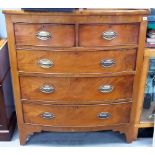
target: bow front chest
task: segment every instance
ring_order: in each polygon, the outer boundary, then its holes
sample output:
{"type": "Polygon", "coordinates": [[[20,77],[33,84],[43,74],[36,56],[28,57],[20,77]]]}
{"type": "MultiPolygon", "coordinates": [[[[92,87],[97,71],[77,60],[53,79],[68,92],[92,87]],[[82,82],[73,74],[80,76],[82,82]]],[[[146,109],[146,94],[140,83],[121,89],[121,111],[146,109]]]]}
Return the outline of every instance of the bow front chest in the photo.
{"type": "Polygon", "coordinates": [[[53,12],[32,12],[9,10],[3,11],[6,17],[9,45],[9,52],[14,92],[20,137],[21,144],[25,144],[27,137],[36,132],[46,131],[69,132],[108,130],[119,131],[125,134],[127,142],[130,142],[136,139],[138,130],[135,125],[135,118],[137,114],[138,96],[139,82],[144,49],[144,45],[146,32],[147,16],[148,10],[89,10],[76,11],[69,13],[53,12]]]}

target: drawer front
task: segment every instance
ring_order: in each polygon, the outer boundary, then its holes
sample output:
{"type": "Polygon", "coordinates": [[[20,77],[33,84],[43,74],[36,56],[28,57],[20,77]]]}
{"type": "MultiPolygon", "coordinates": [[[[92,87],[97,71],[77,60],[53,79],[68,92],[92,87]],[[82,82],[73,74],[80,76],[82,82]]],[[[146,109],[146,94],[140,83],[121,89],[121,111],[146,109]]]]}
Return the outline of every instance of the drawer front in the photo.
{"type": "Polygon", "coordinates": [[[126,71],[131,71],[135,70],[136,54],[136,50],[126,50],[106,51],[80,52],[73,52],[75,51],[67,52],[63,51],[61,52],[55,51],[57,52],[49,51],[32,51],[20,50],[22,51],[17,51],[18,63],[18,68],[20,71],[29,72],[51,73],[108,73],[126,71]]]}
{"type": "Polygon", "coordinates": [[[74,46],[75,42],[75,32],[74,25],[70,25],[50,24],[15,24],[14,29],[15,27],[15,35],[16,45],[24,45],[41,46],[60,47],[70,47],[74,46]]]}
{"type": "Polygon", "coordinates": [[[101,25],[81,25],[79,31],[79,42],[80,46],[86,46],[90,47],[97,46],[109,46],[120,45],[124,45],[137,44],[138,42],[138,36],[139,28],[139,24],[119,24],[115,25],[111,24],[103,24],[105,25],[99,24],[101,25]]]}
{"type": "Polygon", "coordinates": [[[129,122],[130,108],[130,104],[128,103],[123,103],[125,104],[97,105],[69,105],[71,106],[63,105],[51,105],[53,106],[47,105],[26,104],[23,105],[23,108],[25,123],[35,124],[44,125],[50,125],[63,127],[66,126],[98,126],[111,125],[123,123],[127,123],[129,122]]]}
{"type": "Polygon", "coordinates": [[[81,78],[73,77],[50,77],[52,78],[46,77],[28,77],[24,76],[26,77],[20,77],[21,91],[22,99],[35,100],[44,100],[49,101],[53,100],[66,101],[74,101],[85,100],[83,101],[92,100],[114,100],[127,98],[128,99],[132,98],[133,81],[134,77],[135,76],[130,76],[108,77],[104,78],[88,77],[81,78]]]}

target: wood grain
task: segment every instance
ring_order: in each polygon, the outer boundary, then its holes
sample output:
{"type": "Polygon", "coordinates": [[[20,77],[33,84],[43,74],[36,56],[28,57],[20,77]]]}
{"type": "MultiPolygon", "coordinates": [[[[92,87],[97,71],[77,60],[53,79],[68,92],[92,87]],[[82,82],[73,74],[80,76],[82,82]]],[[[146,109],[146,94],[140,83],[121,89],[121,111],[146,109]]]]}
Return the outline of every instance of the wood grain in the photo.
{"type": "Polygon", "coordinates": [[[119,50],[99,51],[94,51],[90,52],[82,51],[84,52],[74,51],[67,52],[63,51],[60,52],[56,51],[38,51],[22,50],[18,50],[17,52],[18,66],[19,71],[21,71],[29,73],[35,72],[40,73],[113,73],[127,71],[134,71],[135,69],[136,57],[136,50],[119,50]],[[53,62],[55,64],[50,68],[42,68],[38,63],[39,59],[40,61],[42,59],[47,59],[53,62]],[[101,61],[104,60],[109,60],[107,59],[111,59],[115,61],[115,64],[110,67],[102,67],[101,65],[101,61]]]}
{"type": "Polygon", "coordinates": [[[75,45],[75,29],[74,25],[70,25],[52,24],[15,24],[14,28],[15,30],[16,45],[32,45],[43,46],[60,47],[71,47],[75,45]],[[36,33],[40,31],[46,31],[50,33],[51,33],[51,38],[47,40],[40,40],[36,37],[36,33]]]}
{"type": "Polygon", "coordinates": [[[122,76],[118,77],[96,78],[76,78],[72,77],[70,78],[68,77],[64,78],[58,77],[60,78],[53,78],[33,77],[20,77],[21,94],[22,98],[22,99],[35,100],[44,100],[46,101],[51,100],[67,101],[90,100],[114,100],[127,98],[132,98],[132,92],[134,76],[122,76]],[[54,87],[55,89],[54,93],[46,94],[41,92],[40,89],[43,85],[49,85],[54,87]],[[99,91],[99,87],[103,85],[108,85],[106,84],[111,85],[114,87],[112,92],[108,93],[102,93],[99,91]]]}
{"type": "Polygon", "coordinates": [[[22,133],[23,129],[23,123],[24,125],[23,118],[22,107],[20,99],[20,97],[21,99],[20,94],[19,79],[17,71],[17,67],[16,52],[15,43],[14,30],[13,23],[11,21],[11,16],[9,15],[10,16],[6,16],[6,21],[7,31],[9,35],[8,36],[8,40],[9,56],[11,72],[12,81],[13,89],[14,100],[15,104],[17,119],[19,134],[20,139],[22,139],[23,135],[22,133]]]}
{"type": "Polygon", "coordinates": [[[105,105],[79,105],[73,106],[75,105],[59,105],[55,106],[45,105],[25,104],[24,103],[23,107],[25,122],[30,124],[47,125],[55,126],[60,127],[69,126],[76,127],[81,126],[85,127],[92,126],[104,126],[112,124],[128,123],[129,122],[130,108],[131,105],[126,103],[127,104],[105,105]],[[49,120],[41,117],[41,115],[45,112],[49,112],[53,114],[54,114],[55,118],[49,120]],[[107,112],[111,115],[109,118],[105,119],[101,119],[96,116],[102,112],[107,112]]]}
{"type": "MultiPolygon", "coordinates": [[[[136,139],[138,129],[137,124],[139,119],[141,108],[139,97],[140,81],[142,66],[144,48],[147,23],[146,18],[148,14],[148,10],[123,10],[117,9],[118,10],[95,10],[77,11],[70,13],[48,13],[16,11],[4,11],[6,16],[8,36],[9,46],[9,52],[14,92],[20,137],[20,143],[25,144],[28,136],[36,132],[47,131],[88,131],[109,130],[118,131],[125,134],[127,142],[131,142],[136,139]],[[71,113],[68,126],[58,127],[44,121],[32,116],[39,115],[40,110],[47,110],[59,112],[58,108],[63,109],[60,115],[65,117],[67,113],[71,113]],[[37,68],[34,64],[33,60],[44,56],[53,57],[56,64],[55,72],[51,71],[45,72],[37,68]],[[99,68],[96,65],[99,58],[113,56],[118,62],[118,68],[111,68],[107,71],[99,68]],[[107,110],[113,113],[116,118],[108,121],[106,125],[97,121],[92,118],[96,110],[107,110]],[[35,40],[34,35],[40,28],[45,28],[54,34],[54,40],[44,41],[35,40]],[[104,82],[114,84],[115,88],[111,94],[101,94],[97,91],[99,86],[104,82]],[[47,82],[56,86],[56,90],[52,95],[39,93],[38,88],[43,84],[47,84],[47,82]],[[113,41],[105,41],[101,39],[101,32],[111,30],[115,31],[119,34],[113,41]],[[87,111],[92,121],[85,122],[77,117],[76,108],[84,115],[87,111]],[[133,104],[121,104],[116,107],[112,102],[119,103],[125,99],[133,104]],[[81,127],[75,124],[80,123],[85,126],[81,127]],[[101,106],[103,100],[106,105],[101,106]],[[43,105],[46,102],[51,105],[43,105]],[[78,103],[77,107],[72,103],[78,103]],[[50,104],[55,101],[56,105],[50,104]],[[63,65],[59,66],[61,60],[63,65]],[[119,50],[123,48],[125,52],[119,50]],[[32,68],[27,64],[32,64],[32,68]],[[88,105],[84,103],[94,103],[88,105]],[[90,63],[92,59],[94,63],[90,63]],[[129,63],[125,63],[128,59],[129,63]],[[71,118],[75,118],[73,122],[71,118]],[[87,67],[85,63],[89,64],[87,67]],[[92,126],[86,126],[87,125],[94,125],[92,126]],[[23,106],[25,112],[23,112],[23,106]],[[37,52],[40,54],[35,54],[37,52]]],[[[67,123],[66,118],[60,119],[56,123],[67,123]]]]}
{"type": "Polygon", "coordinates": [[[149,14],[149,9],[137,9],[139,10],[135,9],[86,9],[80,10],[78,9],[72,12],[65,12],[67,13],[63,12],[35,12],[31,11],[17,10],[12,10],[6,9],[8,10],[3,10],[3,13],[7,14],[16,15],[38,15],[36,16],[46,15],[50,16],[55,15],[64,15],[62,16],[74,15],[72,16],[78,15],[82,16],[87,15],[108,15],[106,16],[113,15],[118,15],[116,16],[124,15],[122,16],[129,15],[134,15],[132,16],[139,15],[145,15],[149,14]]]}
{"type": "Polygon", "coordinates": [[[91,47],[96,46],[94,47],[105,46],[111,46],[122,45],[126,45],[137,44],[138,42],[138,36],[139,24],[96,24],[88,25],[84,24],[79,26],[79,45],[85,47],[91,47]],[[102,38],[102,33],[108,31],[113,31],[117,33],[117,35],[115,39],[111,40],[107,40],[102,38]]]}

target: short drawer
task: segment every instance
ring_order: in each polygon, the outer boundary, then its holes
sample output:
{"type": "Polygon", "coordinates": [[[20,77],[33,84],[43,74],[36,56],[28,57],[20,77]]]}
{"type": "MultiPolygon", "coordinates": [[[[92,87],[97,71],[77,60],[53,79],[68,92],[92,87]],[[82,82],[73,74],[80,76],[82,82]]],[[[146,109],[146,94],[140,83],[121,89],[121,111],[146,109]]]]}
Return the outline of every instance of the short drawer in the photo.
{"type": "Polygon", "coordinates": [[[18,66],[19,71],[28,72],[52,73],[107,73],[127,71],[131,71],[135,70],[136,56],[136,50],[123,50],[103,51],[95,51],[91,52],[83,51],[82,52],[78,51],[79,52],[71,51],[68,52],[64,51],[59,52],[57,51],[40,51],[18,50],[17,52],[18,66]]]}
{"type": "Polygon", "coordinates": [[[61,127],[70,126],[74,127],[87,126],[101,126],[112,125],[116,124],[127,123],[129,122],[130,114],[130,106],[132,106],[128,103],[122,103],[124,104],[120,104],[100,105],[51,105],[46,105],[28,104],[24,104],[23,107],[24,117],[25,123],[43,125],[49,125],[61,127]]]}
{"type": "Polygon", "coordinates": [[[74,46],[75,42],[75,32],[74,25],[52,24],[19,24],[19,23],[14,25],[15,33],[15,37],[16,45],[24,45],[37,46],[41,46],[58,47],[70,47],[74,46]]]}
{"type": "Polygon", "coordinates": [[[130,76],[108,77],[103,78],[89,77],[50,77],[52,78],[46,77],[32,77],[24,76],[26,77],[21,76],[20,79],[21,91],[21,95],[22,99],[35,100],[44,100],[49,101],[53,100],[66,101],[78,101],[82,100],[86,101],[93,100],[105,100],[103,101],[108,100],[108,101],[121,99],[128,99],[132,98],[133,84],[134,76],[130,76]]]}
{"type": "Polygon", "coordinates": [[[84,25],[80,25],[79,32],[79,45],[85,47],[109,46],[120,45],[124,45],[137,44],[138,42],[138,36],[139,28],[139,24],[106,24],[92,25],[88,25],[82,24],[84,25]]]}

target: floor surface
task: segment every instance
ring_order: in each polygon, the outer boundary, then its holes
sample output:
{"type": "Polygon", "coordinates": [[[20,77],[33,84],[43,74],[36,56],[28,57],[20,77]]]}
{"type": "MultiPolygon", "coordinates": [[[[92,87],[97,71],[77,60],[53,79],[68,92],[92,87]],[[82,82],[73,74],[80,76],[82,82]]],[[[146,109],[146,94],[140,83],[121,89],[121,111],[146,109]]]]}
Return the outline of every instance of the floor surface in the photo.
{"type": "MultiPolygon", "coordinates": [[[[32,147],[36,146],[43,147],[151,147],[152,145],[152,138],[138,138],[137,141],[135,141],[129,144],[125,142],[125,138],[123,134],[119,134],[118,132],[107,131],[104,131],[100,132],[92,132],[72,133],[65,133],[49,132],[37,133],[32,136],[24,147],[32,147]]],[[[0,147],[18,147],[20,146],[19,141],[19,136],[17,130],[16,131],[13,136],[12,141],[8,142],[0,142],[0,147]]]]}

